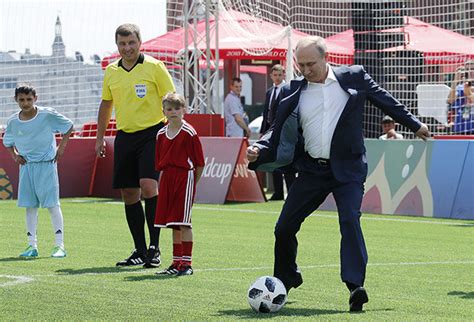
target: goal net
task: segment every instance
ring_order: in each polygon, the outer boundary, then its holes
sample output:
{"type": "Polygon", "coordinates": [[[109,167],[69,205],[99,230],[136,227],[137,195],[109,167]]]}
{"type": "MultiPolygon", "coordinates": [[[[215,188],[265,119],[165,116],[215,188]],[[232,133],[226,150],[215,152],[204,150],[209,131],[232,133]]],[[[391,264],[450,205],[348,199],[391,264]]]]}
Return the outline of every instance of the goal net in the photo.
{"type": "MultiPolygon", "coordinates": [[[[298,76],[293,49],[299,39],[307,35],[317,35],[326,38],[331,65],[362,64],[373,78],[403,103],[414,114],[427,124],[434,134],[466,134],[474,132],[474,109],[470,108],[473,102],[462,96],[463,86],[474,74],[468,76],[469,60],[474,59],[474,2],[467,0],[356,1],[274,0],[170,0],[166,1],[142,0],[131,3],[121,0],[105,0],[98,3],[91,0],[49,1],[4,0],[0,2],[0,107],[0,128],[4,128],[7,118],[19,108],[12,98],[15,86],[20,82],[30,82],[38,89],[39,105],[51,106],[72,119],[78,132],[84,125],[95,121],[100,100],[104,67],[117,58],[114,37],[115,28],[121,23],[130,22],[138,24],[142,32],[143,51],[166,62],[178,89],[182,94],[187,74],[183,67],[185,4],[211,5],[213,12],[219,11],[218,26],[219,42],[215,47],[230,54],[241,51],[246,62],[264,60],[270,65],[279,62],[287,66],[287,79],[298,76]],[[448,101],[452,87],[460,95],[448,101]],[[458,68],[459,77],[454,77],[458,68]]],[[[267,68],[258,65],[248,66],[242,61],[240,72],[244,81],[245,102],[249,107],[263,105],[265,89],[271,85],[267,68]]],[[[367,138],[377,138],[381,133],[382,112],[368,103],[363,126],[367,138]]],[[[223,72],[220,72],[220,96],[217,101],[221,102],[228,89],[223,88],[223,72]]],[[[399,125],[396,130],[409,139],[414,136],[405,128],[399,125]]],[[[197,24],[203,20],[197,15],[191,23],[197,24]]],[[[222,110],[222,105],[214,108],[217,113],[222,110]]]]}
{"type": "MultiPolygon", "coordinates": [[[[234,15],[235,24],[229,24],[236,35],[243,32],[238,26],[240,21],[239,14],[244,13],[262,21],[267,21],[279,24],[283,27],[291,26],[293,34],[293,47],[300,33],[320,36],[326,39],[329,55],[329,61],[332,65],[351,64],[362,64],[375,80],[404,104],[411,112],[428,125],[434,134],[465,134],[474,133],[474,109],[470,109],[474,102],[462,96],[462,84],[474,77],[474,71],[468,76],[468,68],[474,69],[474,62],[471,67],[467,62],[474,58],[474,2],[467,0],[406,1],[319,1],[297,0],[292,1],[222,0],[222,11],[226,11],[228,16],[234,15]],[[463,77],[454,78],[457,69],[465,69],[463,77]],[[449,99],[451,88],[459,94],[456,99],[449,99]]],[[[365,137],[376,138],[382,133],[381,122],[384,114],[368,102],[364,122],[365,137]]],[[[274,45],[268,40],[277,39],[282,43],[286,39],[276,34],[269,34],[254,24],[253,37],[260,37],[260,42],[267,45],[267,51],[274,45]]],[[[396,130],[409,139],[414,135],[407,129],[398,125],[396,130]]],[[[298,76],[298,71],[294,63],[295,68],[293,76],[298,76]]],[[[295,59],[289,55],[285,59],[295,59]]]]}

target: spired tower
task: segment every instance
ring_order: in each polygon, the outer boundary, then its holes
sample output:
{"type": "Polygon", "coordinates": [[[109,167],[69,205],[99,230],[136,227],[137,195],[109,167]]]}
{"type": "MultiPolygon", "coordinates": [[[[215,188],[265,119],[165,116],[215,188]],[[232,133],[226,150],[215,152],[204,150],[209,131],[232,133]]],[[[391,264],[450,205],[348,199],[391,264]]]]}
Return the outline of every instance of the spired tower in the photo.
{"type": "Polygon", "coordinates": [[[65,46],[62,37],[62,29],[61,22],[59,16],[57,16],[57,18],[55,26],[55,37],[54,41],[52,45],[52,56],[55,62],[57,62],[64,61],[65,57],[65,46]]]}

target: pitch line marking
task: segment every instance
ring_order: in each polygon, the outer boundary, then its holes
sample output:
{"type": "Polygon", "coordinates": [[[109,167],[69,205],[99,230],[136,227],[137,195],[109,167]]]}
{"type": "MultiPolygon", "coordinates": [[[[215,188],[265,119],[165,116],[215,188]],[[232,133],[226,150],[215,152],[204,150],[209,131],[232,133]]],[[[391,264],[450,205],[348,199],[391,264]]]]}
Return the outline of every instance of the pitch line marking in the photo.
{"type": "MultiPolygon", "coordinates": [[[[362,220],[387,221],[413,223],[431,224],[440,225],[463,226],[474,226],[474,224],[464,222],[460,223],[452,222],[437,221],[423,220],[408,219],[392,218],[379,218],[361,216],[362,220]]],[[[269,211],[246,209],[234,209],[218,208],[208,207],[194,206],[193,209],[202,210],[218,211],[229,212],[256,213],[270,214],[279,215],[281,212],[273,211],[269,211]]],[[[335,215],[329,215],[313,213],[309,216],[314,217],[320,217],[336,219],[339,218],[335,215]]]]}
{"type": "MultiPolygon", "coordinates": [[[[474,261],[449,261],[447,262],[437,261],[435,262],[410,262],[388,263],[368,263],[367,266],[400,266],[433,265],[440,265],[463,264],[474,264],[474,261]]],[[[248,271],[269,269],[273,269],[273,266],[269,267],[233,268],[219,268],[197,269],[193,270],[197,272],[203,271],[201,272],[208,271],[248,271]]],[[[304,269],[330,268],[339,268],[341,264],[324,264],[320,265],[314,265],[298,266],[299,268],[304,269]]]]}
{"type": "MultiPolygon", "coordinates": [[[[154,271],[147,270],[131,270],[123,269],[115,272],[94,273],[72,274],[46,274],[30,275],[29,277],[23,276],[0,275],[0,277],[5,277],[16,278],[20,277],[24,279],[20,282],[6,282],[16,284],[29,282],[33,281],[33,278],[50,277],[61,277],[84,276],[90,276],[113,275],[127,273],[127,274],[146,275],[154,274],[154,271]]],[[[420,266],[427,265],[425,266],[438,265],[470,265],[474,264],[474,260],[469,260],[465,261],[444,261],[422,262],[400,262],[378,263],[368,263],[368,266],[378,267],[399,266],[420,266]]],[[[194,269],[195,272],[209,272],[242,271],[246,271],[269,270],[273,269],[273,266],[262,266],[258,267],[210,268],[194,269]]],[[[341,264],[323,264],[319,265],[310,265],[298,266],[302,269],[339,268],[341,264]]],[[[4,284],[0,284],[0,286],[5,286],[4,284]]]]}
{"type": "Polygon", "coordinates": [[[0,287],[12,286],[15,285],[31,282],[34,280],[33,278],[24,276],[4,275],[0,275],[0,278],[5,278],[14,280],[12,281],[11,281],[0,283],[0,287]]]}
{"type": "MultiPolygon", "coordinates": [[[[390,218],[378,218],[361,216],[361,220],[387,221],[397,222],[431,224],[438,225],[465,226],[474,226],[473,224],[466,222],[451,222],[441,221],[419,220],[412,219],[390,218]]],[[[274,215],[278,215],[281,213],[278,211],[271,211],[248,209],[229,209],[216,207],[194,206],[193,205],[193,209],[202,210],[229,212],[253,213],[270,214],[274,215]]],[[[309,216],[317,216],[319,217],[336,219],[338,217],[336,215],[332,215],[318,214],[314,213],[309,216]]],[[[115,204],[120,205],[124,202],[116,201],[107,201],[101,203],[111,204],[115,204]]],[[[80,200],[73,200],[70,202],[76,203],[85,202],[80,200]]],[[[433,218],[431,217],[424,217],[427,218],[433,218]]],[[[445,218],[448,220],[450,218],[445,218]]]]}

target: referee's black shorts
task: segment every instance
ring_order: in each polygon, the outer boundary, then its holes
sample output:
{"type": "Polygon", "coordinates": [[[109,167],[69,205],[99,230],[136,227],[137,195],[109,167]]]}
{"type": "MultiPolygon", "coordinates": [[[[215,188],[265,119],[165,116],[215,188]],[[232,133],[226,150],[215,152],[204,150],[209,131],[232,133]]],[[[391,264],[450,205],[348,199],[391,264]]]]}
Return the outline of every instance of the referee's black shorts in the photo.
{"type": "Polygon", "coordinates": [[[140,187],[139,180],[142,178],[149,178],[158,180],[159,176],[159,172],[155,171],[155,155],[156,137],[158,130],[164,126],[163,122],[149,128],[133,133],[127,133],[122,131],[118,131],[114,143],[114,160],[113,183],[113,188],[117,189],[122,188],[135,188],[140,187]]]}

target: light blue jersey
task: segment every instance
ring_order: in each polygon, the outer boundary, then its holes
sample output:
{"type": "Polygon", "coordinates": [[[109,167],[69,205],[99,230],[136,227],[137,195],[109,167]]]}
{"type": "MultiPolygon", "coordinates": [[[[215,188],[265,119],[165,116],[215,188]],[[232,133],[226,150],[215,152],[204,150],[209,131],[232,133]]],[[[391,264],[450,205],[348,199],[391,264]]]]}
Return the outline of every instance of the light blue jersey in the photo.
{"type": "Polygon", "coordinates": [[[56,146],[55,133],[66,133],[72,126],[72,121],[60,114],[54,108],[41,107],[37,107],[37,113],[35,117],[29,120],[23,121],[19,119],[19,111],[8,119],[6,131],[3,140],[3,144],[7,147],[15,147],[20,155],[28,162],[20,166],[18,200],[18,206],[29,208],[50,208],[59,206],[59,183],[57,169],[57,164],[53,161],[56,154],[56,146]]]}
{"type": "Polygon", "coordinates": [[[58,113],[55,109],[46,107],[37,107],[37,115],[32,119],[24,121],[19,118],[20,111],[11,116],[8,120],[6,130],[3,139],[3,144],[7,147],[16,147],[17,151],[28,162],[39,162],[53,160],[56,153],[56,146],[55,133],[66,133],[72,126],[72,121],[64,116],[58,113]]]}

